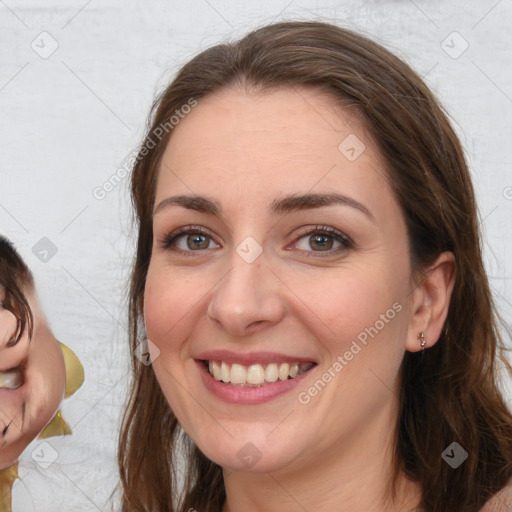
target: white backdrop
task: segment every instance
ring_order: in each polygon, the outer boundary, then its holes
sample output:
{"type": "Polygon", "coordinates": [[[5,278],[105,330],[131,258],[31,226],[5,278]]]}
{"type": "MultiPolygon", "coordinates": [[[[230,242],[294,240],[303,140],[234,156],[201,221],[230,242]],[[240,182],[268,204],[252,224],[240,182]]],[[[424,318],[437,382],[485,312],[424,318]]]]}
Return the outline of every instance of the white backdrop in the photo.
{"type": "Polygon", "coordinates": [[[258,25],[284,19],[322,19],[367,33],[410,63],[444,103],[464,144],[477,191],[487,268],[500,310],[510,325],[512,318],[512,270],[510,226],[512,215],[512,57],[509,43],[512,9],[510,0],[484,2],[473,0],[434,2],[415,0],[352,0],[348,1],[270,0],[244,3],[234,0],[144,1],[84,0],[4,0],[0,4],[0,232],[12,240],[34,272],[41,300],[56,335],[80,357],[87,377],[81,389],[63,404],[63,414],[73,430],[73,436],[48,439],[59,457],[45,470],[30,457],[40,441],[34,441],[22,456],[13,495],[14,512],[83,511],[110,510],[109,497],[117,481],[115,454],[120,413],[128,382],[128,360],[126,334],[126,283],[133,250],[133,234],[130,230],[128,178],[99,200],[93,194],[124,162],[140,140],[154,92],[161,90],[180,66],[199,51],[226,38],[237,38],[258,25]],[[48,250],[47,261],[40,260],[42,250],[48,250]]]}

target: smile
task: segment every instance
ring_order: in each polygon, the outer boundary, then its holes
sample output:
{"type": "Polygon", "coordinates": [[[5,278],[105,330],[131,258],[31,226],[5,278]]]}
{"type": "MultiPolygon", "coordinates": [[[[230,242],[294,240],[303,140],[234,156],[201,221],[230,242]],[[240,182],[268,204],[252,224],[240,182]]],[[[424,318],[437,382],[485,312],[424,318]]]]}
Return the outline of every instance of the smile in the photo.
{"type": "Polygon", "coordinates": [[[23,383],[23,377],[22,373],[20,369],[11,369],[13,370],[0,371],[0,388],[11,389],[16,389],[20,387],[23,383]]]}
{"type": "Polygon", "coordinates": [[[303,374],[316,364],[311,362],[300,364],[299,362],[293,363],[275,363],[244,365],[235,363],[231,364],[224,361],[203,361],[210,374],[215,380],[240,387],[262,387],[280,381],[284,381],[293,379],[303,374]]]}

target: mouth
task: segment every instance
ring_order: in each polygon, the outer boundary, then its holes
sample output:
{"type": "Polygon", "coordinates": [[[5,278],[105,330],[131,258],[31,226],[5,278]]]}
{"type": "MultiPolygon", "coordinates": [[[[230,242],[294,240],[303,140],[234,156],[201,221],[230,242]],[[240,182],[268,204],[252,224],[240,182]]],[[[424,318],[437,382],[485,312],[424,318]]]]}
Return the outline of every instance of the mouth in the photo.
{"type": "Polygon", "coordinates": [[[313,368],[317,364],[314,362],[283,362],[259,363],[246,365],[235,363],[230,363],[220,360],[200,360],[210,375],[216,380],[228,385],[236,387],[257,388],[264,387],[277,382],[292,380],[299,377],[313,368]]]}
{"type": "Polygon", "coordinates": [[[23,373],[21,367],[18,367],[3,371],[0,371],[0,389],[10,389],[12,390],[17,389],[22,386],[24,382],[23,373]]]}
{"type": "Polygon", "coordinates": [[[0,390],[4,389],[9,390],[15,390],[23,386],[26,382],[26,373],[28,362],[28,356],[21,361],[18,365],[8,369],[0,370],[0,390]]]}

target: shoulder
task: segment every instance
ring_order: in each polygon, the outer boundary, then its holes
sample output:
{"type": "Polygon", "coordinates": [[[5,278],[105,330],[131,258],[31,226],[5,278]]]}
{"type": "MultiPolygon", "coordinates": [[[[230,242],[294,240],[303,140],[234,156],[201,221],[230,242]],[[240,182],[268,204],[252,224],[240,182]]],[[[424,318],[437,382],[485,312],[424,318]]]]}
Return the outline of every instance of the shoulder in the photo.
{"type": "Polygon", "coordinates": [[[479,512],[508,512],[512,511],[512,478],[506,486],[491,498],[479,512]]]}

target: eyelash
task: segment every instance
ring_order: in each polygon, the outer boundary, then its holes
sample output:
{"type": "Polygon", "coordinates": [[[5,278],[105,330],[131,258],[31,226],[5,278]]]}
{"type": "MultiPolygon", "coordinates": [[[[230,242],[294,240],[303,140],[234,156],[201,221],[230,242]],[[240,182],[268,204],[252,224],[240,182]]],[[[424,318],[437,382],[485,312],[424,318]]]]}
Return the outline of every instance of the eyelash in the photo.
{"type": "Polygon", "coordinates": [[[5,437],[12,421],[10,423],[6,424],[2,431],[1,432],[2,437],[5,437]]]}
{"type": "MultiPolygon", "coordinates": [[[[301,233],[296,240],[299,240],[309,235],[318,234],[328,235],[341,243],[341,246],[334,250],[318,251],[310,251],[298,250],[301,252],[306,252],[311,253],[307,256],[318,257],[324,257],[320,254],[324,252],[329,256],[354,248],[354,243],[348,236],[329,226],[318,225],[313,228],[301,233]]],[[[188,251],[172,248],[173,245],[180,236],[186,235],[199,234],[204,235],[213,240],[211,233],[200,226],[185,226],[159,239],[160,247],[166,250],[172,250],[180,253],[186,256],[195,256],[198,252],[202,252],[207,249],[201,249],[188,251]]]]}

